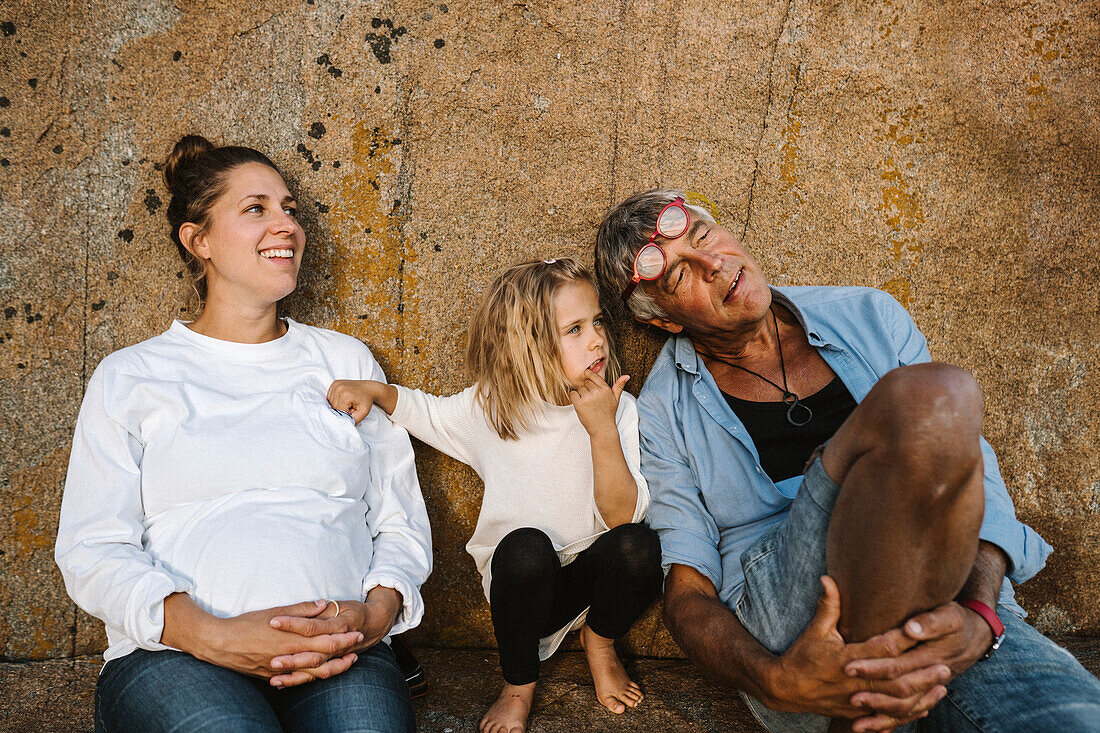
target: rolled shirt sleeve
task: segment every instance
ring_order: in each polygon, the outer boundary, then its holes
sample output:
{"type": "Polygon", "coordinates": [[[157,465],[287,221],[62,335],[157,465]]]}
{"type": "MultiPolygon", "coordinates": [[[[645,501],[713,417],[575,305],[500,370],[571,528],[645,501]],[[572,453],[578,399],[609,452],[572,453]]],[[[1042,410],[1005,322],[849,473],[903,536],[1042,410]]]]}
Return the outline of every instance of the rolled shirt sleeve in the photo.
{"type": "Polygon", "coordinates": [[[649,525],[659,533],[662,550],[662,563],[666,573],[672,564],[681,564],[695,569],[711,580],[716,590],[722,588],[722,561],[719,550],[719,529],[704,503],[691,468],[678,453],[676,440],[672,436],[668,422],[669,415],[662,405],[652,403],[643,397],[638,403],[639,419],[642,428],[640,442],[642,471],[653,488],[648,511],[649,525]]]}
{"type": "Polygon", "coordinates": [[[141,648],[156,651],[170,648],[160,643],[164,621],[163,601],[170,593],[192,591],[191,583],[157,562],[141,548],[144,529],[140,466],[143,451],[140,442],[109,414],[105,406],[104,373],[109,367],[105,362],[92,374],[78,418],[62,501],[55,556],[69,594],[82,609],[124,633],[141,648]]]}

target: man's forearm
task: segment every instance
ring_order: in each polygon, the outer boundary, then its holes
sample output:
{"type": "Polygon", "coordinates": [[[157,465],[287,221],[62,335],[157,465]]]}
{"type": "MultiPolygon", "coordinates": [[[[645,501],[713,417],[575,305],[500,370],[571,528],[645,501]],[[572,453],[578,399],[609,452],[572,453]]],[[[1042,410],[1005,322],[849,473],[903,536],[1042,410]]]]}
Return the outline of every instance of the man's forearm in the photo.
{"type": "Polygon", "coordinates": [[[686,591],[665,599],[665,622],[673,637],[690,659],[707,673],[724,683],[749,694],[767,704],[770,697],[767,684],[769,665],[776,658],[747,632],[733,613],[719,599],[690,591],[686,591]]]}
{"type": "Polygon", "coordinates": [[[980,541],[977,555],[973,567],[969,576],[958,596],[959,599],[971,598],[979,601],[993,609],[996,608],[1001,586],[1006,572],[1007,564],[1005,553],[997,546],[985,541],[980,541]]]}

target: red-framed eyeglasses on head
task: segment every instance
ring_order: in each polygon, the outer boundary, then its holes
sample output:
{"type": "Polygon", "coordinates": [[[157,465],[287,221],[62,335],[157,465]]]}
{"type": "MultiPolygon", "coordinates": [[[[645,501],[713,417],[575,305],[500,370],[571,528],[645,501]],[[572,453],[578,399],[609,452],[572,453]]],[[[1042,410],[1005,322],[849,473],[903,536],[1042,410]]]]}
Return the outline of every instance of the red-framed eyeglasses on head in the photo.
{"type": "Polygon", "coordinates": [[[640,249],[634,258],[632,279],[620,297],[625,301],[642,280],[652,281],[661,277],[666,269],[667,261],[662,248],[654,242],[658,235],[667,240],[673,240],[683,235],[688,229],[689,217],[683,197],[677,197],[661,209],[657,218],[656,227],[647,244],[640,249]]]}

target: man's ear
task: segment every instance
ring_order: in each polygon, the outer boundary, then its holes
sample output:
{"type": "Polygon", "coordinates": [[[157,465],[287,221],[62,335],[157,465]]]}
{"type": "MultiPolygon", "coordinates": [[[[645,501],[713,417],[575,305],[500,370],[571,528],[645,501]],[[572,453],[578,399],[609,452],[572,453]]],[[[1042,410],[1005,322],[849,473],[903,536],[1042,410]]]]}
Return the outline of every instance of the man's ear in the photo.
{"type": "Polygon", "coordinates": [[[666,331],[674,335],[681,333],[683,330],[683,326],[667,319],[655,318],[642,321],[644,322],[666,331]]]}
{"type": "Polygon", "coordinates": [[[179,227],[179,237],[181,242],[185,249],[198,259],[203,260],[210,258],[209,247],[203,235],[202,229],[199,225],[192,222],[186,222],[179,227]]]}

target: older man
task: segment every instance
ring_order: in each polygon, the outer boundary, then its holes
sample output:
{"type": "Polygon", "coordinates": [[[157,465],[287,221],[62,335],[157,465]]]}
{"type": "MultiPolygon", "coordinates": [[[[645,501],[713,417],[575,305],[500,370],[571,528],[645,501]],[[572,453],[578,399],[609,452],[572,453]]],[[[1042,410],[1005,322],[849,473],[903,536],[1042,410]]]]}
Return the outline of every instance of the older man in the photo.
{"type": "Polygon", "coordinates": [[[980,434],[982,398],[974,379],[960,368],[930,362],[925,340],[905,310],[887,293],[867,288],[770,287],[761,269],[734,235],[676,191],[652,190],[634,195],[611,210],[601,224],[596,245],[596,268],[607,299],[624,301],[632,316],[672,334],[655,362],[639,397],[644,472],[652,489],[650,520],[661,536],[666,571],[665,621],[676,640],[695,664],[742,692],[757,717],[772,731],[833,730],[886,730],[908,723],[927,730],[1080,730],[1100,728],[1100,684],[1067,653],[1026,624],[1009,581],[1025,582],[1042,568],[1051,549],[1033,530],[1017,521],[993,452],[980,434]]]}

